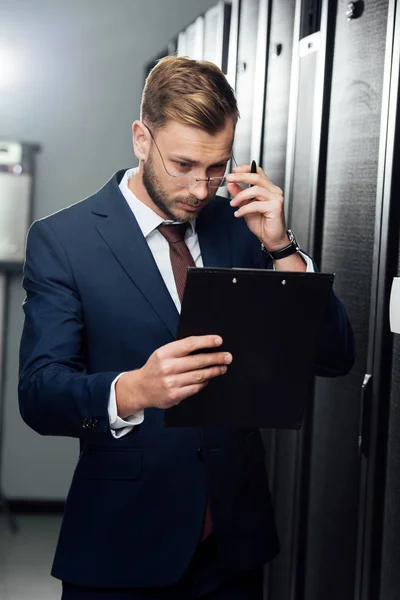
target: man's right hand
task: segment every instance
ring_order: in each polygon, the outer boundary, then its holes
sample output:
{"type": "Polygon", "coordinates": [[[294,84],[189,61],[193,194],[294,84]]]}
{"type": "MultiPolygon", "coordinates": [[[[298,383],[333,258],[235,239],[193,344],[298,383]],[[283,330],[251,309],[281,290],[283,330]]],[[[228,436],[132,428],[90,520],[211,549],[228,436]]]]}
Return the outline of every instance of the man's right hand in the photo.
{"type": "Polygon", "coordinates": [[[116,386],[116,395],[118,414],[121,418],[125,418],[147,408],[154,407],[164,409],[177,405],[183,400],[199,392],[208,384],[209,380],[225,373],[228,365],[232,362],[232,355],[227,352],[207,352],[201,353],[201,350],[219,347],[222,343],[222,339],[214,334],[204,336],[194,336],[175,341],[159,348],[151,355],[145,365],[140,369],[124,373],[118,380],[116,386]]]}

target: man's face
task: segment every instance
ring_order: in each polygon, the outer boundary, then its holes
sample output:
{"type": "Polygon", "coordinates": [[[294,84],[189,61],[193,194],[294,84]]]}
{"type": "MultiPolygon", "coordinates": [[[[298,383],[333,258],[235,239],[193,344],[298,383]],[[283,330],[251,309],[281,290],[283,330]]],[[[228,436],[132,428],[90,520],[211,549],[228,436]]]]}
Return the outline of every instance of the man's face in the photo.
{"type": "Polygon", "coordinates": [[[143,184],[152,201],[164,215],[168,219],[184,222],[194,220],[200,211],[218,192],[218,188],[212,188],[205,182],[200,182],[192,187],[182,187],[176,184],[181,179],[176,179],[170,175],[190,175],[203,178],[223,176],[232,151],[234,128],[232,121],[228,119],[223,130],[213,135],[199,129],[171,121],[162,129],[154,133],[159,152],[153,140],[149,156],[143,163],[143,184]]]}

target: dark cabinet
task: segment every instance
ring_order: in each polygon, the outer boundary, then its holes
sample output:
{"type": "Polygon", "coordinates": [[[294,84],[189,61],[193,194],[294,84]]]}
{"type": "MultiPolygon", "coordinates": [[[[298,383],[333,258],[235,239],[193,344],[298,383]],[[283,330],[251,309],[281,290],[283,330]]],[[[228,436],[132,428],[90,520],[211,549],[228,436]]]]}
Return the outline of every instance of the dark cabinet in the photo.
{"type": "Polygon", "coordinates": [[[203,31],[203,56],[222,66],[236,92],[241,116],[236,132],[234,154],[239,164],[257,159],[270,179],[284,190],[288,225],[293,228],[302,247],[314,256],[319,270],[336,273],[334,289],[346,306],[355,334],[357,358],[351,374],[339,379],[317,378],[302,431],[263,431],[269,477],[282,551],[266,569],[265,600],[397,600],[400,596],[400,335],[391,335],[388,326],[388,291],[392,276],[400,275],[399,236],[400,232],[398,114],[398,88],[400,45],[400,6],[396,0],[355,1],[349,4],[340,0],[235,0],[219,3],[178,36],[178,47],[203,31]]]}

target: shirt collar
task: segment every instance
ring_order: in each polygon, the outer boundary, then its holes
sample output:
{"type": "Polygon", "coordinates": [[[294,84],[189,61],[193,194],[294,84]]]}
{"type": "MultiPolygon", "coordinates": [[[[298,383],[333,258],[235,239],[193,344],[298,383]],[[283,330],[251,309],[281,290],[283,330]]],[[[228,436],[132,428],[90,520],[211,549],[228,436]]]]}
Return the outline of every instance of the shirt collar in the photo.
{"type": "MultiPolygon", "coordinates": [[[[149,236],[160,224],[165,223],[171,224],[176,222],[168,220],[164,220],[151,209],[136,197],[128,186],[129,180],[139,171],[139,166],[126,171],[119,185],[120,190],[132,211],[145,238],[149,236]]],[[[195,234],[195,221],[191,221],[188,229],[189,235],[195,234]]]]}

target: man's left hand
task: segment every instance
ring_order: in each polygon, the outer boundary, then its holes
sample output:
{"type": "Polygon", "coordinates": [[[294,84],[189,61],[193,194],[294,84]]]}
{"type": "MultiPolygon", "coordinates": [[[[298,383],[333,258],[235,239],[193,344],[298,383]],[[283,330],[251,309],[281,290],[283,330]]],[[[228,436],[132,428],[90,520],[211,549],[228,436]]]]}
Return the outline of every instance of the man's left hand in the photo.
{"type": "Polygon", "coordinates": [[[240,207],[235,213],[235,217],[244,217],[249,228],[258,238],[269,251],[279,250],[289,244],[289,240],[286,230],[283,193],[281,189],[272,183],[261,168],[257,166],[257,173],[251,173],[251,165],[243,165],[233,168],[233,172],[227,176],[228,185],[227,190],[232,195],[231,206],[240,207]],[[239,184],[247,184],[254,186],[245,189],[241,188],[239,184]]]}

